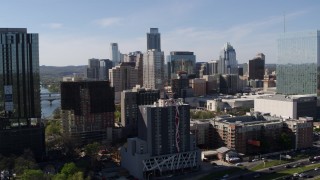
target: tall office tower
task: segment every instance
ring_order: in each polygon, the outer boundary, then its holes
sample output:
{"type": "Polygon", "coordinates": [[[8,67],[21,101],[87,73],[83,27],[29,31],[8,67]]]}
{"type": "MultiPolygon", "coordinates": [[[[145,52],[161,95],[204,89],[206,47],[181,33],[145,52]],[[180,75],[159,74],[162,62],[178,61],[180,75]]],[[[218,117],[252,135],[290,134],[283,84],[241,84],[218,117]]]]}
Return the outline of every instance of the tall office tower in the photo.
{"type": "Polygon", "coordinates": [[[237,69],[238,66],[236,58],[236,54],[235,49],[231,46],[229,42],[227,43],[226,43],[220,53],[220,56],[218,64],[219,64],[218,71],[218,73],[223,74],[238,74],[237,69]]]}
{"type": "Polygon", "coordinates": [[[207,69],[208,75],[214,75],[220,73],[218,72],[219,64],[219,60],[213,60],[209,62],[208,61],[207,69]]]}
{"type": "Polygon", "coordinates": [[[195,67],[196,71],[195,69],[196,73],[196,78],[202,78],[203,75],[207,75],[208,73],[207,74],[207,69],[208,63],[206,62],[196,62],[196,69],[195,67]]]}
{"type": "Polygon", "coordinates": [[[108,59],[100,59],[100,65],[99,76],[99,80],[109,80],[109,69],[112,69],[113,65],[112,61],[108,59]]]}
{"type": "Polygon", "coordinates": [[[118,47],[118,44],[116,43],[110,43],[110,54],[111,52],[110,57],[111,61],[112,59],[113,65],[114,66],[115,66],[119,64],[120,62],[120,55],[118,47]]]}
{"type": "Polygon", "coordinates": [[[265,69],[264,71],[265,65],[265,55],[262,53],[258,53],[255,58],[254,58],[251,60],[249,60],[249,79],[253,80],[258,79],[258,80],[262,80],[264,77],[265,69]]]}
{"type": "Polygon", "coordinates": [[[185,98],[187,95],[187,91],[189,88],[189,79],[186,72],[180,72],[179,74],[178,72],[177,78],[172,79],[171,86],[172,91],[173,95],[173,98],[185,98]]]}
{"type": "Polygon", "coordinates": [[[0,28],[0,83],[0,154],[6,155],[23,153],[24,149],[31,149],[37,158],[41,158],[44,154],[45,148],[44,128],[40,121],[41,117],[40,92],[39,61],[39,47],[38,34],[32,33],[27,33],[27,28],[0,28]]]}
{"type": "Polygon", "coordinates": [[[80,81],[78,82],[61,82],[61,114],[63,133],[68,136],[74,139],[74,143],[78,143],[81,145],[88,143],[97,142],[101,142],[103,143],[107,142],[109,138],[113,138],[107,136],[107,131],[112,131],[112,127],[114,127],[114,113],[115,109],[114,100],[114,88],[110,86],[109,81],[80,81]]]}
{"type": "Polygon", "coordinates": [[[117,66],[116,66],[109,70],[109,77],[111,85],[111,86],[115,88],[115,92],[120,92],[124,90],[131,89],[138,84],[138,72],[135,68],[135,63],[131,63],[127,62],[126,63],[122,63],[117,66]]]}
{"type": "Polygon", "coordinates": [[[173,51],[167,56],[168,74],[168,78],[169,78],[168,82],[170,82],[171,79],[173,79],[177,78],[177,74],[180,72],[185,72],[189,75],[195,75],[195,71],[196,65],[195,66],[196,61],[196,57],[193,52],[183,51],[173,51]]]}
{"type": "Polygon", "coordinates": [[[138,121],[137,123],[138,118],[139,106],[142,105],[150,105],[157,101],[160,97],[160,91],[158,90],[154,90],[150,89],[140,88],[140,86],[136,86],[131,90],[126,90],[121,92],[121,123],[124,128],[124,133],[125,137],[136,137],[138,134],[138,121]]]}
{"type": "Polygon", "coordinates": [[[243,76],[247,76],[248,78],[249,74],[249,67],[248,63],[244,63],[242,64],[243,70],[243,76]]]}
{"type": "Polygon", "coordinates": [[[121,166],[125,167],[132,175],[140,179],[149,179],[148,176],[161,176],[169,172],[173,173],[186,168],[197,169],[199,168],[200,158],[200,152],[196,147],[195,137],[190,134],[190,108],[188,104],[184,104],[181,99],[167,99],[169,100],[160,99],[158,102],[152,105],[145,105],[139,106],[139,112],[138,131],[139,133],[137,138],[129,138],[126,146],[121,147],[121,166]]]}
{"type": "Polygon", "coordinates": [[[283,33],[278,40],[278,62],[276,70],[277,78],[277,93],[284,94],[317,94],[318,98],[320,95],[320,30],[315,31],[292,33],[283,33]]]}
{"type": "Polygon", "coordinates": [[[98,80],[99,78],[100,63],[99,59],[91,58],[93,59],[89,59],[88,61],[87,74],[87,78],[90,80],[98,80]]]}
{"type": "Polygon", "coordinates": [[[220,87],[220,93],[227,94],[234,94],[238,92],[238,84],[239,76],[236,74],[224,74],[220,76],[220,81],[219,79],[220,87]]]}
{"type": "Polygon", "coordinates": [[[164,53],[153,49],[154,50],[149,50],[144,54],[143,59],[143,85],[145,88],[158,89],[163,89],[164,83],[164,53]]]}
{"type": "Polygon", "coordinates": [[[147,50],[151,50],[154,49],[160,52],[161,50],[161,39],[159,31],[158,33],[158,28],[150,28],[150,33],[147,33],[147,50]]]}
{"type": "Polygon", "coordinates": [[[138,84],[141,86],[143,86],[143,53],[139,52],[141,51],[136,51],[135,60],[136,65],[135,68],[137,69],[138,73],[138,84]]]}

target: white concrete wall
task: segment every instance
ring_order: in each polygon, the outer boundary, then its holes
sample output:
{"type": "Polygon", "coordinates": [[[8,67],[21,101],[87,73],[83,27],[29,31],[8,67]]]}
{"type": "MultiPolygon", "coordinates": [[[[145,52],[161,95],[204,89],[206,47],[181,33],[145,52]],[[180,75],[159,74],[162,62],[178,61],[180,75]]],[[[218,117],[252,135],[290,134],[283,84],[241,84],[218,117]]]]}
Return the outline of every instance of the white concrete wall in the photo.
{"type": "Polygon", "coordinates": [[[281,101],[266,99],[255,99],[254,102],[254,111],[258,111],[264,113],[270,113],[271,117],[272,116],[274,115],[288,118],[290,117],[291,119],[294,118],[296,119],[297,113],[296,106],[297,108],[296,102],[288,101],[281,101]]]}

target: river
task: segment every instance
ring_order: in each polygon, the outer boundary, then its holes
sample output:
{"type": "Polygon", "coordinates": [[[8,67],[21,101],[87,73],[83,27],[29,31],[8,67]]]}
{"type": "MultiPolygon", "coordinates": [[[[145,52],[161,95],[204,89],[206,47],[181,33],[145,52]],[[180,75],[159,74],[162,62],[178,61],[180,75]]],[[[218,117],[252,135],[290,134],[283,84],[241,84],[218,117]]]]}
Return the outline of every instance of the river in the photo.
{"type": "MultiPolygon", "coordinates": [[[[42,114],[42,118],[46,118],[50,117],[55,109],[60,107],[61,105],[61,100],[55,100],[51,102],[53,103],[52,104],[51,106],[49,101],[41,101],[41,108],[42,114]]],[[[41,87],[41,93],[47,93],[49,92],[48,89],[41,87]]]]}

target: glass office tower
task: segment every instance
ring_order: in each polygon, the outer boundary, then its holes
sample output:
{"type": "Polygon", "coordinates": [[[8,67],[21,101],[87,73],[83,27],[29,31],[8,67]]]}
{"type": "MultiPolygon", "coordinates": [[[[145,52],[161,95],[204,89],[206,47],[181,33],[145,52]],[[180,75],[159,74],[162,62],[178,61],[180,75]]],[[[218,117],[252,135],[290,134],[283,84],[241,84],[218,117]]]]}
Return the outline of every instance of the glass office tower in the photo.
{"type": "Polygon", "coordinates": [[[41,115],[40,94],[39,60],[39,47],[38,34],[32,33],[27,33],[27,28],[0,28],[0,154],[6,155],[15,154],[21,154],[26,149],[31,149],[33,152],[36,158],[41,159],[45,150],[44,127],[40,122],[41,115]]]}
{"type": "Polygon", "coordinates": [[[278,62],[276,71],[277,73],[277,93],[284,94],[315,94],[320,95],[320,45],[320,30],[303,32],[289,33],[283,33],[278,40],[278,62]]]}

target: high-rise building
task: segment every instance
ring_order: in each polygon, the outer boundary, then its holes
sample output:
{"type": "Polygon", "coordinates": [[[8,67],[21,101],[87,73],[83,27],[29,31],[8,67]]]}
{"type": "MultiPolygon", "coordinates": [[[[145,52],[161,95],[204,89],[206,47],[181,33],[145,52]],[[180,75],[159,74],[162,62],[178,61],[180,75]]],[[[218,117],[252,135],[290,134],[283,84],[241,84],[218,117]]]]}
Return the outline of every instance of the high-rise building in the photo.
{"type": "Polygon", "coordinates": [[[161,50],[161,39],[159,31],[158,33],[158,28],[150,28],[150,32],[148,33],[147,34],[147,50],[151,50],[154,49],[160,52],[161,50]]]}
{"type": "Polygon", "coordinates": [[[42,158],[45,148],[44,128],[40,121],[41,117],[40,92],[39,61],[39,45],[38,34],[32,33],[27,33],[27,28],[0,28],[0,83],[0,154],[6,155],[23,153],[24,149],[31,149],[37,158],[42,158]]]}
{"type": "Polygon", "coordinates": [[[169,81],[167,82],[170,82],[170,79],[174,79],[177,78],[177,74],[180,72],[184,72],[188,74],[189,75],[195,75],[195,71],[196,65],[195,66],[196,61],[196,57],[193,52],[183,51],[172,51],[167,57],[168,71],[168,75],[169,81]]]}
{"type": "Polygon", "coordinates": [[[302,32],[290,33],[284,32],[286,33],[281,34],[278,40],[278,62],[276,70],[277,80],[277,93],[284,94],[317,94],[318,98],[320,95],[320,33],[319,29],[314,31],[302,32]]]}
{"type": "Polygon", "coordinates": [[[116,104],[120,103],[121,99],[121,91],[131,89],[138,84],[138,71],[135,67],[135,63],[133,62],[131,63],[127,62],[123,62],[125,63],[120,63],[120,64],[116,66],[111,69],[109,69],[109,78],[111,85],[111,86],[115,88],[115,102],[116,104]]]}
{"type": "Polygon", "coordinates": [[[135,70],[135,63],[134,63],[124,62],[126,63],[122,63],[117,66],[116,66],[111,69],[109,69],[109,77],[111,85],[111,86],[115,88],[115,92],[120,92],[124,90],[131,89],[138,84],[138,72],[136,68],[135,70]]]}
{"type": "Polygon", "coordinates": [[[120,55],[118,47],[118,44],[116,43],[110,43],[110,59],[112,60],[113,64],[113,66],[115,66],[119,64],[120,62],[120,55]]]}
{"type": "Polygon", "coordinates": [[[257,80],[262,80],[264,78],[265,68],[265,55],[262,53],[258,53],[255,58],[254,58],[251,60],[249,60],[249,79],[254,80],[259,79],[257,80]]]}
{"type": "Polygon", "coordinates": [[[176,100],[172,99],[166,100],[160,99],[158,102],[152,105],[147,105],[139,106],[139,110],[138,131],[139,133],[137,138],[129,138],[127,145],[121,148],[121,166],[125,167],[131,174],[140,179],[146,179],[150,176],[157,177],[161,176],[167,172],[173,173],[186,168],[193,169],[198,169],[200,164],[200,152],[196,146],[195,137],[190,134],[190,108],[188,104],[184,104],[180,98],[176,100]]]}
{"type": "Polygon", "coordinates": [[[173,94],[173,98],[185,98],[187,95],[187,91],[189,88],[189,78],[187,77],[187,73],[183,72],[180,72],[177,76],[177,78],[172,79],[171,85],[171,89],[173,94]]]}
{"type": "Polygon", "coordinates": [[[100,59],[100,65],[99,76],[99,80],[109,80],[109,69],[112,69],[113,65],[112,61],[108,59],[100,59]]]}
{"type": "Polygon", "coordinates": [[[121,123],[124,128],[125,137],[136,137],[138,134],[138,114],[139,110],[138,106],[143,105],[150,105],[157,101],[160,97],[160,91],[158,90],[154,90],[150,89],[140,88],[140,86],[136,86],[131,90],[126,90],[121,92],[121,123]]]}
{"type": "Polygon", "coordinates": [[[141,86],[143,86],[143,53],[141,53],[140,51],[136,53],[135,61],[136,65],[135,68],[137,69],[138,73],[138,84],[141,86]]]}
{"type": "Polygon", "coordinates": [[[152,49],[154,50],[149,50],[144,54],[143,59],[143,85],[145,88],[156,89],[163,89],[164,83],[164,52],[156,51],[158,50],[152,49]]]}
{"type": "Polygon", "coordinates": [[[223,74],[238,74],[237,70],[238,68],[238,66],[236,58],[236,53],[235,49],[231,46],[229,42],[227,43],[226,43],[220,53],[220,56],[218,64],[218,73],[223,74]]]}
{"type": "Polygon", "coordinates": [[[196,78],[202,78],[203,75],[208,75],[208,63],[206,62],[196,62],[196,78]]]}
{"type": "Polygon", "coordinates": [[[87,78],[90,80],[98,80],[99,78],[100,63],[99,59],[91,58],[93,59],[89,59],[88,61],[87,74],[87,78]]]}
{"type": "Polygon", "coordinates": [[[97,142],[101,142],[105,143],[113,137],[108,137],[107,132],[112,131],[112,127],[114,127],[114,113],[115,109],[114,100],[114,88],[110,86],[109,81],[80,81],[78,82],[61,82],[61,113],[63,133],[68,136],[74,139],[75,143],[79,143],[81,145],[88,143],[97,142]]]}
{"type": "Polygon", "coordinates": [[[209,62],[208,61],[207,68],[208,66],[207,70],[208,68],[207,72],[208,70],[208,75],[214,75],[219,73],[218,68],[219,70],[219,62],[221,61],[217,60],[213,60],[209,62]]]}

